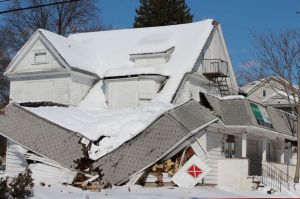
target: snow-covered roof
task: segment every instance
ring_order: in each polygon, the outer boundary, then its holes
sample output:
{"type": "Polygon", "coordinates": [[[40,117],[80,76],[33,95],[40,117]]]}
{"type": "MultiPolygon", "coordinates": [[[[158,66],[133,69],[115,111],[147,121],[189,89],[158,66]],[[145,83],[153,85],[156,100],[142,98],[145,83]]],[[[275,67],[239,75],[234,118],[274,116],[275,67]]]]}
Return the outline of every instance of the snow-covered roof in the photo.
{"type": "Polygon", "coordinates": [[[208,19],[202,21],[193,23],[158,27],[127,29],[71,34],[67,38],[45,30],[39,30],[53,46],[67,63],[72,67],[76,68],[97,74],[100,78],[118,76],[145,74],[156,74],[170,77],[165,87],[165,92],[160,93],[162,98],[169,102],[179,85],[185,73],[190,72],[193,68],[201,51],[209,36],[213,28],[213,19],[208,19]],[[143,66],[138,66],[130,59],[130,55],[135,54],[144,54],[165,52],[165,51],[175,47],[168,62],[158,64],[143,66]]]}
{"type": "Polygon", "coordinates": [[[140,106],[137,108],[132,108],[117,110],[107,110],[106,108],[105,97],[101,88],[103,82],[100,81],[91,89],[83,101],[76,107],[50,107],[28,108],[26,109],[56,124],[78,133],[91,140],[95,141],[104,136],[105,138],[101,140],[98,147],[94,146],[93,150],[99,151],[98,156],[104,155],[115,149],[128,140],[129,140],[138,134],[148,126],[156,119],[168,110],[175,107],[173,104],[154,101],[147,105],[140,106]]]}
{"type": "Polygon", "coordinates": [[[135,109],[125,109],[114,111],[110,111],[105,108],[105,99],[101,87],[102,81],[96,84],[78,107],[51,107],[29,108],[27,109],[48,120],[66,128],[79,133],[91,140],[97,140],[101,137],[104,136],[96,150],[101,151],[101,156],[113,150],[139,133],[166,111],[174,107],[170,102],[178,87],[185,73],[190,72],[193,68],[209,36],[213,29],[213,20],[209,19],[203,21],[187,24],[169,26],[145,28],[106,31],[72,34],[67,38],[45,30],[38,30],[48,41],[70,67],[87,71],[96,74],[101,78],[117,76],[144,74],[155,74],[167,76],[168,80],[164,87],[154,99],[147,105],[141,106],[135,109]],[[129,56],[133,54],[139,54],[160,53],[170,49],[174,49],[168,62],[153,65],[141,66],[135,65],[129,56]]]}
{"type": "Polygon", "coordinates": [[[137,135],[167,110],[173,107],[170,103],[168,106],[161,104],[152,104],[148,106],[142,106],[135,109],[125,109],[113,111],[109,111],[101,109],[90,109],[79,107],[50,107],[28,108],[27,109],[36,114],[52,122],[78,133],[91,140],[97,140],[104,135],[104,138],[100,141],[99,146],[95,146],[91,149],[99,151],[98,156],[102,156],[117,148],[123,143],[137,135]]]}

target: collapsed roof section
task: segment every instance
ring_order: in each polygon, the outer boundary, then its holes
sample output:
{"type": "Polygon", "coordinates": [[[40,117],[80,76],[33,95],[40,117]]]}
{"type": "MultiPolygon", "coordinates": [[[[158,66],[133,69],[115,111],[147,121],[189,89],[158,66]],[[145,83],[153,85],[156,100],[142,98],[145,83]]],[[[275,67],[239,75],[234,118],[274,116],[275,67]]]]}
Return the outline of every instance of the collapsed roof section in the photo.
{"type": "Polygon", "coordinates": [[[47,158],[51,159],[64,166],[68,168],[74,168],[75,166],[74,161],[83,157],[82,148],[81,144],[79,142],[81,138],[78,134],[74,132],[64,128],[56,124],[44,119],[16,104],[9,104],[5,109],[5,114],[0,115],[0,131],[3,136],[34,152],[47,158]]]}
{"type": "MultiPolygon", "coordinates": [[[[201,130],[216,122],[221,119],[219,123],[224,124],[226,130],[236,126],[241,129],[254,128],[260,132],[264,130],[286,138],[292,139],[293,135],[289,128],[287,120],[289,116],[285,115],[284,112],[267,107],[261,108],[259,104],[251,105],[252,102],[242,98],[226,99],[220,99],[207,95],[206,96],[210,106],[204,106],[197,102],[192,100],[182,105],[162,113],[154,120],[144,126],[143,130],[135,134],[113,150],[103,156],[96,156],[93,166],[103,173],[103,180],[115,184],[121,184],[129,179],[133,175],[144,170],[173,151],[181,144],[194,135],[202,132],[201,130]]],[[[0,115],[0,131],[2,135],[18,143],[28,149],[47,158],[51,159],[67,168],[74,168],[77,166],[74,161],[85,157],[82,152],[83,147],[81,143],[85,144],[89,148],[91,143],[88,139],[86,143],[82,141],[82,135],[47,120],[16,104],[11,104],[6,107],[4,115],[0,115]]],[[[122,133],[117,135],[122,137],[122,133]]]]}

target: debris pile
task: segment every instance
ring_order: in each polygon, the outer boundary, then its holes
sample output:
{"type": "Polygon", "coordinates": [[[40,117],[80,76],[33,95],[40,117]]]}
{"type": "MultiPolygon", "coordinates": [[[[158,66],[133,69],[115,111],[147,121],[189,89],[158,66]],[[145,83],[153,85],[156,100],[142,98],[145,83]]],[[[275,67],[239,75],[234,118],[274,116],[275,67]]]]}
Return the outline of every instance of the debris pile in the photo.
{"type": "Polygon", "coordinates": [[[192,148],[190,147],[189,147],[185,149],[176,154],[175,156],[169,159],[165,160],[164,160],[159,163],[154,164],[151,168],[149,175],[155,176],[156,178],[155,184],[160,187],[160,186],[164,186],[164,174],[167,174],[168,177],[173,177],[184,164],[195,154],[192,148]]]}

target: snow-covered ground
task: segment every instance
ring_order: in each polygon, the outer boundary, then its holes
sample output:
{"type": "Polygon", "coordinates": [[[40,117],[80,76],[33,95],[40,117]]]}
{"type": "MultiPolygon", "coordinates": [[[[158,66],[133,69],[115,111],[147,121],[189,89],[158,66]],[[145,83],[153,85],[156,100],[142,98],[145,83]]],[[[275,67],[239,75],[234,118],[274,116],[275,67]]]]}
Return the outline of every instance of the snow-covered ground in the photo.
{"type": "MultiPolygon", "coordinates": [[[[207,186],[191,188],[167,187],[155,188],[143,187],[135,185],[133,186],[113,187],[112,189],[103,190],[102,192],[96,192],[84,191],[80,189],[74,187],[61,185],[62,186],[51,186],[51,187],[36,185],[34,189],[35,189],[35,194],[34,198],[41,199],[53,199],[51,198],[60,199],[60,198],[67,199],[80,199],[109,198],[113,199],[117,198],[130,199],[136,198],[147,199],[163,199],[168,198],[177,199],[189,198],[193,199],[200,198],[228,198],[251,197],[300,197],[300,192],[288,192],[286,189],[282,192],[277,192],[273,194],[268,194],[266,189],[255,191],[248,191],[238,192],[227,187],[207,187],[207,186]]],[[[298,190],[300,190],[300,186],[298,186],[298,190]]]]}

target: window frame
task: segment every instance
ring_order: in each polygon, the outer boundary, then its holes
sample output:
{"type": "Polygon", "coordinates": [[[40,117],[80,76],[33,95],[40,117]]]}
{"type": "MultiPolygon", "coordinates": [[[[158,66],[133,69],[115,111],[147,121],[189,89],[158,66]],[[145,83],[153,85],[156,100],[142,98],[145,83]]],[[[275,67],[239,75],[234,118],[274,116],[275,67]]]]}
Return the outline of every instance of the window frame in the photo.
{"type": "Polygon", "coordinates": [[[262,97],[265,98],[267,97],[267,90],[266,89],[262,89],[262,97]]]}
{"type": "Polygon", "coordinates": [[[47,64],[48,62],[48,56],[47,52],[43,51],[37,51],[39,52],[34,52],[34,55],[33,62],[35,65],[40,64],[47,64]],[[36,60],[37,56],[41,55],[39,56],[44,55],[45,55],[45,61],[38,61],[36,60]]]}

